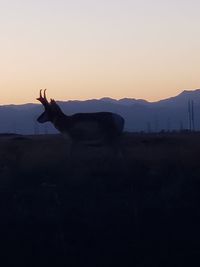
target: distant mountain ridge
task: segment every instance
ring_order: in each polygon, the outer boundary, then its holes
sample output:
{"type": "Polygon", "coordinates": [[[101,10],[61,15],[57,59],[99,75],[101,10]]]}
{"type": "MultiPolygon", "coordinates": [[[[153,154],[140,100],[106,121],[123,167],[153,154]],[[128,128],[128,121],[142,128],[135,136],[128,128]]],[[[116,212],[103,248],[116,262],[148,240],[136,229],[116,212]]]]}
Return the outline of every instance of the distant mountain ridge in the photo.
{"type": "MultiPolygon", "coordinates": [[[[195,126],[196,130],[200,130],[200,89],[194,90],[185,90],[176,96],[154,102],[149,102],[143,99],[125,98],[117,100],[112,98],[106,97],[99,99],[93,99],[82,101],[77,100],[63,101],[57,101],[65,113],[70,115],[74,113],[83,112],[88,112],[109,111],[121,114],[125,119],[125,130],[130,131],[153,131],[155,132],[163,130],[171,130],[188,129],[189,122],[188,121],[188,101],[193,100],[194,104],[195,126]]],[[[22,134],[45,133],[55,133],[56,131],[49,123],[42,125],[37,123],[36,119],[43,110],[42,104],[27,103],[22,105],[0,105],[0,133],[18,133],[22,134]]]]}
{"type": "Polygon", "coordinates": [[[148,101],[141,99],[128,98],[124,98],[117,100],[112,98],[106,97],[102,98],[99,100],[107,102],[120,104],[130,106],[128,105],[139,104],[145,104],[149,103],[148,101]]]}

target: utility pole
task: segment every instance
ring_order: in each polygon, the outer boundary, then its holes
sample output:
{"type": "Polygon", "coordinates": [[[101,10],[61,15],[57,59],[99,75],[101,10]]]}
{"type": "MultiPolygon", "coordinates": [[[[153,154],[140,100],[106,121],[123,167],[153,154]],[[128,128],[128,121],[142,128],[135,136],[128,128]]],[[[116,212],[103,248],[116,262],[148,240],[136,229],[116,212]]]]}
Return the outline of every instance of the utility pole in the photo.
{"type": "Polygon", "coordinates": [[[192,99],[191,104],[191,114],[192,126],[192,130],[195,131],[195,127],[194,118],[194,102],[192,99]]]}
{"type": "Polygon", "coordinates": [[[195,127],[194,114],[194,101],[192,100],[188,100],[188,110],[189,126],[189,130],[191,131],[195,131],[195,127]]]}
{"type": "Polygon", "coordinates": [[[192,101],[188,100],[188,111],[189,125],[189,129],[191,132],[192,128],[192,117],[191,113],[192,111],[191,106],[191,102],[192,101]]]}

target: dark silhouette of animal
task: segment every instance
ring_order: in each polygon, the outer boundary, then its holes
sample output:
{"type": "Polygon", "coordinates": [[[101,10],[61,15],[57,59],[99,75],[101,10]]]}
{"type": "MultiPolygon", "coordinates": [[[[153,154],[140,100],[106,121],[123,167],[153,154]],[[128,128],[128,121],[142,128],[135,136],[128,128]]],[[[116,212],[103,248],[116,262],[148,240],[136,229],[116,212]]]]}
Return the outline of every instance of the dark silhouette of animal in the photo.
{"type": "Polygon", "coordinates": [[[63,113],[61,109],[58,105],[55,100],[51,99],[49,103],[46,96],[46,88],[42,97],[42,90],[40,90],[40,96],[36,99],[43,104],[45,111],[38,117],[37,121],[40,123],[51,122],[58,131],[67,136],[73,141],[103,141],[108,143],[112,143],[120,137],[123,131],[124,125],[124,119],[119,115],[115,113],[109,112],[82,113],[77,113],[70,116],[63,113]]]}

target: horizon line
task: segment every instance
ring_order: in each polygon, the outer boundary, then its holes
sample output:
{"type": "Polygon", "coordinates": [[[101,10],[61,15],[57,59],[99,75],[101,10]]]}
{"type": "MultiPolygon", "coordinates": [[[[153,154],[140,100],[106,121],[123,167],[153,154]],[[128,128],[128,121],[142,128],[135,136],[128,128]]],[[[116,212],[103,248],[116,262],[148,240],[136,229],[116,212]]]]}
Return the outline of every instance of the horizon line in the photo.
{"type": "MultiPolygon", "coordinates": [[[[75,99],[61,100],[55,99],[56,102],[76,102],[74,101],[81,102],[90,101],[95,100],[100,101],[98,100],[109,99],[119,102],[118,101],[125,99],[135,100],[137,101],[141,100],[150,103],[155,103],[160,101],[169,99],[175,97],[176,97],[185,92],[193,92],[200,91],[200,88],[195,88],[197,89],[185,89],[181,91],[178,94],[164,98],[163,98],[153,101],[148,100],[143,98],[125,97],[120,98],[116,98],[109,96],[105,96],[98,98],[80,99],[75,99]]],[[[28,102],[16,103],[0,104],[1,108],[3,106],[14,106],[31,105],[39,105],[41,104],[36,101],[34,102],[28,102]]]]}

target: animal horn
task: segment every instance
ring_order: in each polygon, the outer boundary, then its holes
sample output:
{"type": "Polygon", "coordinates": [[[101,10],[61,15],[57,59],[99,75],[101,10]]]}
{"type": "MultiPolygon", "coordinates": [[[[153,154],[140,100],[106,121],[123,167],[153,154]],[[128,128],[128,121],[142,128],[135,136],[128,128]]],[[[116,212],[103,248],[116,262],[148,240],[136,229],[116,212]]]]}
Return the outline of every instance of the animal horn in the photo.
{"type": "Polygon", "coordinates": [[[47,99],[46,96],[46,88],[44,91],[44,96],[42,96],[42,89],[40,89],[39,98],[36,99],[41,102],[45,108],[47,108],[49,104],[47,99]]]}
{"type": "Polygon", "coordinates": [[[48,89],[44,89],[44,99],[47,103],[48,101],[46,95],[46,90],[48,89]]]}

